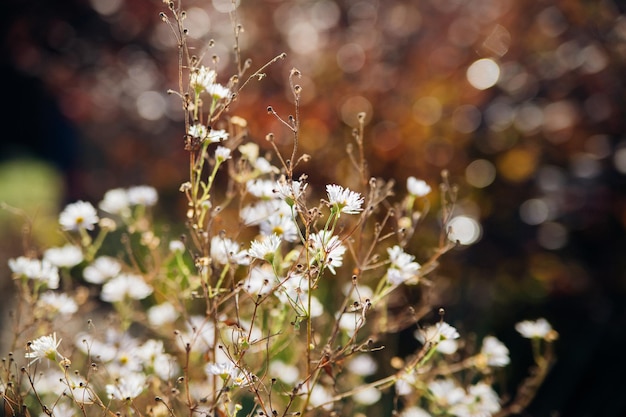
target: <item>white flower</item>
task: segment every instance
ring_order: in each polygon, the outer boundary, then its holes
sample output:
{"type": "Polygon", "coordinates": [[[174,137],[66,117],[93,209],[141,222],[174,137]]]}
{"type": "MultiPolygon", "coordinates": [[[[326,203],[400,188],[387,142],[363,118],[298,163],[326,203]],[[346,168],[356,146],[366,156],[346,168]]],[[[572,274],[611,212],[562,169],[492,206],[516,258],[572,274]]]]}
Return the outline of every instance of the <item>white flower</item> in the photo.
{"type": "Polygon", "coordinates": [[[25,358],[32,359],[30,364],[32,364],[43,358],[47,358],[51,360],[55,361],[58,353],[57,349],[62,339],[57,340],[55,332],[51,335],[47,336],[42,336],[35,340],[28,343],[28,347],[29,351],[25,353],[25,358]]]}
{"type": "Polygon", "coordinates": [[[257,197],[265,199],[271,199],[275,197],[274,191],[277,186],[277,182],[269,180],[255,179],[256,180],[251,180],[246,183],[246,190],[251,194],[257,197]]]}
{"type": "Polygon", "coordinates": [[[219,236],[214,236],[211,241],[210,255],[213,260],[214,261],[220,264],[225,265],[229,263],[235,263],[241,265],[245,265],[249,264],[249,259],[246,251],[240,251],[239,244],[227,238],[223,238],[219,236]]]}
{"type": "Polygon", "coordinates": [[[189,82],[192,88],[199,92],[206,90],[214,83],[217,77],[217,73],[212,69],[210,69],[204,66],[202,66],[196,70],[190,73],[190,78],[189,82]]]}
{"type": "Polygon", "coordinates": [[[413,335],[422,343],[433,343],[438,351],[445,354],[451,354],[457,351],[458,345],[456,341],[460,336],[457,330],[452,326],[445,322],[439,322],[434,326],[430,326],[423,329],[418,329],[413,335]]]}
{"type": "Polygon", "coordinates": [[[552,326],[550,324],[546,319],[542,318],[535,321],[526,320],[515,324],[515,328],[523,337],[533,339],[533,338],[546,339],[550,337],[553,332],[552,326]]]}
{"type": "Polygon", "coordinates": [[[510,363],[509,352],[508,348],[499,340],[492,336],[488,336],[483,339],[482,349],[481,347],[481,353],[486,360],[489,366],[501,367],[506,365],[510,363]]]}
{"type": "Polygon", "coordinates": [[[407,189],[410,194],[417,197],[422,197],[430,193],[432,189],[425,181],[417,179],[413,176],[407,177],[407,189]]]}
{"type": "Polygon", "coordinates": [[[281,178],[275,185],[274,192],[278,197],[282,199],[290,206],[291,206],[303,196],[308,185],[299,181],[288,181],[284,178],[281,178]]]}
{"type": "Polygon", "coordinates": [[[387,272],[387,278],[390,283],[394,285],[398,285],[404,282],[417,280],[417,273],[421,267],[417,262],[414,262],[414,256],[405,253],[401,247],[397,245],[387,249],[387,250],[391,264],[387,272]]]}
{"type": "Polygon", "coordinates": [[[146,376],[139,373],[129,373],[117,379],[116,384],[106,384],[106,391],[109,397],[109,398],[127,401],[135,398],[141,394],[145,387],[146,383],[146,376]]]}
{"type": "Polygon", "coordinates": [[[259,155],[259,146],[251,141],[247,143],[239,146],[238,149],[242,156],[244,158],[251,162],[251,163],[257,159],[259,155]]]}
{"type": "Polygon", "coordinates": [[[104,195],[103,200],[99,204],[99,208],[109,213],[118,215],[127,216],[129,213],[129,206],[128,195],[126,190],[121,188],[116,188],[107,191],[104,195]]]}
{"type": "Polygon", "coordinates": [[[206,374],[211,375],[215,375],[219,376],[223,379],[227,379],[227,378],[236,376],[237,370],[232,362],[212,363],[210,362],[205,365],[205,370],[206,374]]]}
{"type": "Polygon", "coordinates": [[[208,133],[208,129],[205,125],[198,123],[189,127],[189,135],[195,137],[195,138],[204,139],[206,138],[208,133]]]}
{"type": "Polygon", "coordinates": [[[94,226],[99,220],[96,210],[90,202],[78,201],[76,203],[68,204],[60,214],[59,218],[59,222],[63,230],[72,231],[83,229],[92,230],[94,226]]]}
{"type": "Polygon", "coordinates": [[[298,240],[299,233],[295,221],[291,217],[278,212],[277,212],[270,215],[267,219],[262,221],[259,226],[260,230],[263,235],[272,235],[274,234],[289,242],[294,242],[298,240]]]}
{"type": "Polygon", "coordinates": [[[442,407],[449,407],[462,401],[465,397],[465,391],[460,387],[451,379],[439,379],[431,381],[428,385],[428,389],[432,394],[436,403],[442,407]]]}
{"type": "Polygon", "coordinates": [[[94,260],[94,262],[83,270],[83,276],[86,281],[93,284],[101,284],[111,278],[115,277],[121,272],[122,266],[118,260],[112,257],[106,256],[100,256],[94,260]]]}
{"type": "Polygon", "coordinates": [[[272,267],[268,264],[263,264],[265,265],[252,267],[249,274],[244,281],[244,285],[243,287],[246,292],[252,295],[260,295],[268,293],[272,289],[273,285],[272,283],[275,277],[272,267]]]}
{"type": "Polygon", "coordinates": [[[184,243],[180,240],[171,240],[169,244],[169,250],[172,252],[179,252],[181,253],[185,251],[185,247],[184,243]]]}
{"type": "Polygon", "coordinates": [[[313,256],[313,260],[317,260],[324,267],[329,269],[331,273],[336,274],[335,268],[343,265],[343,256],[346,250],[346,248],[341,242],[337,236],[333,235],[323,230],[322,232],[311,235],[310,239],[311,243],[310,250],[313,256]]]}
{"type": "Polygon", "coordinates": [[[395,385],[395,390],[398,396],[403,396],[410,395],[414,391],[414,387],[416,382],[416,378],[414,373],[402,372],[401,376],[396,380],[395,385]]]}
{"type": "Polygon", "coordinates": [[[207,138],[211,143],[215,143],[223,141],[228,139],[229,138],[229,134],[224,130],[220,129],[212,129],[208,134],[207,138]]]}
{"type": "Polygon", "coordinates": [[[53,289],[58,288],[60,277],[59,279],[58,268],[45,259],[43,260],[32,259],[22,256],[15,259],[9,259],[8,264],[15,277],[24,277],[45,283],[48,288],[53,289]]]}
{"type": "Polygon", "coordinates": [[[213,83],[215,84],[210,85],[206,90],[208,94],[209,94],[215,99],[222,99],[228,97],[231,93],[229,89],[217,83],[213,83]]]}
{"type": "Polygon", "coordinates": [[[263,260],[267,260],[271,262],[279,248],[281,244],[281,238],[275,234],[272,234],[268,236],[263,236],[261,240],[255,240],[251,242],[251,247],[248,253],[251,256],[263,260]]]}
{"type": "Polygon", "coordinates": [[[139,300],[145,298],[153,292],[153,288],[146,284],[141,276],[130,274],[122,274],[108,281],[103,285],[100,297],[103,301],[110,302],[116,302],[125,300],[127,298],[135,299],[139,300]]]}
{"type": "Polygon", "coordinates": [[[250,162],[258,173],[262,174],[266,174],[273,173],[277,174],[281,171],[269,162],[266,158],[260,157],[250,162]]]}
{"type": "Polygon", "coordinates": [[[218,146],[215,151],[215,158],[218,163],[224,162],[225,161],[231,158],[231,150],[228,148],[222,146],[218,146]]]}
{"type": "Polygon", "coordinates": [[[147,314],[148,320],[151,325],[158,327],[168,323],[172,323],[178,318],[178,313],[175,308],[171,303],[165,302],[154,306],[148,309],[147,314]]]}
{"type": "Polygon", "coordinates": [[[62,247],[47,249],[44,253],[44,259],[48,261],[55,266],[60,267],[71,268],[79,264],[83,261],[83,254],[81,249],[77,246],[69,244],[62,247]]]}
{"type": "Polygon", "coordinates": [[[75,313],[78,309],[78,307],[75,301],[65,293],[56,293],[49,291],[42,294],[37,302],[37,306],[44,309],[49,313],[58,313],[64,315],[70,315],[75,313]]]}
{"type": "Polygon", "coordinates": [[[468,392],[461,401],[453,405],[449,410],[450,414],[461,417],[488,417],[500,410],[499,398],[490,386],[481,382],[474,385],[470,386],[468,392]]]}
{"type": "Polygon", "coordinates": [[[127,190],[129,203],[133,205],[153,206],[157,203],[158,199],[158,195],[156,189],[153,187],[144,185],[131,187],[127,190]]]}
{"type": "Polygon", "coordinates": [[[358,193],[342,187],[339,185],[333,184],[325,186],[329,199],[329,203],[337,213],[356,214],[362,211],[362,205],[365,199],[358,193]]]}

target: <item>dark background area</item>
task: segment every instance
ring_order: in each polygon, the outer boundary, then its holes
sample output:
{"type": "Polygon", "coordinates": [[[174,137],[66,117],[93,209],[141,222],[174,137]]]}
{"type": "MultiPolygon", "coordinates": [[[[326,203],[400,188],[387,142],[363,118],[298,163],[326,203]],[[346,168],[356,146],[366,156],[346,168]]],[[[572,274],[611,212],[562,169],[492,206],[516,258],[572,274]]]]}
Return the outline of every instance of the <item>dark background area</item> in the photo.
{"type": "MultiPolygon", "coordinates": [[[[426,1],[296,1],[243,1],[238,15],[246,30],[242,40],[243,55],[259,66],[284,50],[289,59],[271,68],[262,84],[251,86],[232,110],[248,120],[252,139],[265,148],[264,134],[281,129],[264,111],[268,104],[285,113],[290,110],[287,75],[292,66],[304,73],[303,151],[314,155],[306,169],[317,188],[343,174],[348,161],[342,155],[357,111],[368,111],[367,141],[372,175],[396,179],[400,185],[411,174],[436,185],[444,168],[460,188],[458,211],[480,219],[483,237],[475,244],[449,253],[433,276],[441,287],[440,300],[449,321],[479,334],[494,333],[509,346],[514,364],[508,371],[511,387],[524,376],[531,359],[528,345],[512,328],[518,320],[546,317],[560,333],[557,349],[558,361],[525,416],[626,416],[626,256],[626,129],[625,98],[626,19],[621,3],[544,0],[509,1],[464,0],[426,1]],[[468,84],[465,70],[479,58],[493,58],[502,68],[499,83],[481,91],[468,84]],[[478,159],[496,174],[490,182],[483,170],[473,176],[468,167],[478,159]]],[[[0,75],[3,82],[2,139],[0,143],[0,164],[26,156],[50,163],[64,178],[57,204],[82,199],[98,202],[107,189],[144,183],[156,186],[165,205],[162,214],[176,219],[182,211],[178,188],[186,173],[178,102],[163,93],[176,85],[176,58],[165,26],[157,17],[164,5],[158,1],[139,0],[114,2],[7,0],[0,15],[1,38],[0,75]]],[[[233,70],[228,48],[232,43],[229,15],[214,10],[210,2],[189,2],[187,8],[202,7],[208,15],[196,11],[193,30],[226,46],[218,51],[224,71],[233,70]]],[[[19,246],[7,229],[1,259],[17,255],[19,246]]],[[[428,256],[421,244],[431,238],[427,229],[412,248],[421,260],[428,256]]]]}

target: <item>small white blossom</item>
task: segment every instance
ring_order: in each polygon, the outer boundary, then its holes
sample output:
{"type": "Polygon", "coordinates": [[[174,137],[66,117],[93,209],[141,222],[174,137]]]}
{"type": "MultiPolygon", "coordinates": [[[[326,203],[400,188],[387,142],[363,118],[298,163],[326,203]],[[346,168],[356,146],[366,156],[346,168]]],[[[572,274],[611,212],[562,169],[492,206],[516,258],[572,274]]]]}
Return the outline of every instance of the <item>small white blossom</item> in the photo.
{"type": "Polygon", "coordinates": [[[174,253],[178,252],[181,253],[185,251],[185,247],[184,243],[180,240],[171,240],[169,244],[169,248],[170,252],[174,252],[174,253]]]}
{"type": "Polygon", "coordinates": [[[275,212],[268,217],[267,219],[262,221],[259,225],[261,233],[266,236],[275,234],[287,242],[296,242],[299,238],[299,234],[297,226],[293,218],[284,214],[279,212],[275,212]]]}
{"type": "Polygon", "coordinates": [[[356,214],[362,211],[362,206],[364,199],[359,193],[349,190],[349,188],[344,188],[339,185],[334,184],[325,186],[329,199],[329,203],[337,213],[356,214]]]}
{"type": "Polygon", "coordinates": [[[127,190],[129,202],[132,205],[154,206],[158,200],[158,195],[156,190],[154,187],[144,185],[131,187],[127,190]]]}
{"type": "Polygon", "coordinates": [[[59,216],[59,222],[63,230],[71,231],[75,231],[82,229],[92,230],[99,220],[96,210],[91,203],[82,201],[77,201],[66,206],[59,216]]]}
{"type": "Polygon", "coordinates": [[[244,281],[244,285],[243,287],[246,292],[252,295],[258,295],[267,294],[272,289],[275,276],[273,269],[268,263],[261,266],[254,266],[250,271],[247,278],[244,281]]]}
{"type": "Polygon", "coordinates": [[[215,99],[221,99],[229,97],[231,94],[230,90],[222,85],[217,83],[213,83],[215,84],[210,85],[206,90],[208,94],[209,94],[215,99]]]}
{"type": "Polygon", "coordinates": [[[382,395],[381,391],[375,387],[370,387],[357,391],[353,397],[356,402],[363,405],[372,405],[378,402],[382,395]]]}
{"type": "Polygon", "coordinates": [[[275,234],[272,234],[268,236],[263,236],[261,240],[255,240],[251,242],[251,247],[248,252],[250,256],[263,260],[271,261],[281,245],[281,241],[280,237],[275,234]]]}
{"type": "Polygon", "coordinates": [[[424,329],[418,329],[413,335],[422,343],[433,343],[438,351],[445,354],[451,354],[457,351],[458,345],[456,341],[460,336],[457,330],[452,326],[445,322],[439,322],[434,326],[429,326],[424,329]]]}
{"type": "Polygon", "coordinates": [[[207,133],[208,134],[207,138],[211,143],[215,143],[227,140],[229,138],[229,134],[225,130],[219,129],[214,129],[207,133]]]}
{"type": "Polygon", "coordinates": [[[275,185],[274,192],[277,196],[287,202],[288,206],[293,206],[296,201],[303,197],[306,190],[308,184],[293,180],[289,181],[283,178],[281,178],[275,185]]]}
{"type": "Polygon", "coordinates": [[[215,151],[215,158],[218,163],[224,162],[225,161],[231,158],[231,150],[228,148],[222,146],[218,146],[215,151]]]}
{"type": "Polygon", "coordinates": [[[251,162],[252,165],[258,173],[263,174],[267,174],[272,173],[277,174],[281,171],[269,162],[266,158],[259,157],[252,161],[251,162]]]}
{"type": "Polygon", "coordinates": [[[37,302],[37,306],[44,309],[49,314],[57,313],[63,315],[72,315],[78,311],[78,307],[75,301],[65,293],[57,293],[49,291],[41,295],[37,302]]]}
{"type": "Polygon", "coordinates": [[[246,251],[240,251],[239,244],[227,238],[223,238],[219,236],[214,236],[211,241],[210,257],[216,262],[223,265],[230,263],[235,263],[241,265],[245,265],[249,264],[249,259],[246,251]]]}
{"type": "Polygon", "coordinates": [[[212,363],[210,362],[205,365],[205,370],[206,374],[211,375],[215,375],[219,376],[223,379],[225,379],[236,376],[238,371],[232,362],[212,363]]]}
{"type": "Polygon", "coordinates": [[[117,215],[125,216],[129,216],[129,204],[128,195],[126,190],[122,188],[116,188],[107,191],[104,195],[103,200],[99,204],[99,208],[109,213],[117,215]]]}
{"type": "Polygon", "coordinates": [[[465,398],[465,393],[464,389],[457,385],[455,381],[451,379],[437,379],[432,381],[428,384],[428,388],[433,396],[436,403],[441,407],[446,408],[459,403],[465,398]]]}
{"type": "Polygon", "coordinates": [[[77,246],[69,244],[62,247],[52,248],[47,249],[44,253],[44,259],[48,261],[55,266],[60,267],[71,268],[79,264],[83,261],[83,254],[81,249],[77,246]]]}
{"type": "Polygon", "coordinates": [[[500,367],[504,366],[510,363],[509,352],[508,348],[499,340],[493,336],[488,336],[483,339],[483,343],[481,349],[481,353],[486,360],[487,365],[491,366],[500,367]]]}
{"type": "Polygon", "coordinates": [[[208,128],[204,125],[200,123],[197,123],[189,127],[189,135],[194,137],[195,138],[204,139],[207,137],[208,133],[208,128]]]}
{"type": "Polygon", "coordinates": [[[264,199],[271,199],[275,197],[274,189],[275,190],[277,186],[276,181],[257,179],[251,180],[246,183],[246,188],[247,192],[257,197],[264,199]]]}
{"type": "Polygon", "coordinates": [[[15,259],[9,259],[8,264],[13,273],[14,277],[18,278],[23,277],[37,281],[43,282],[48,288],[53,289],[58,288],[60,279],[57,266],[52,265],[48,260],[43,260],[32,259],[22,256],[15,259]]]}
{"type": "Polygon", "coordinates": [[[148,320],[151,325],[158,327],[168,323],[173,323],[178,317],[178,313],[175,308],[171,303],[165,302],[154,306],[148,309],[147,314],[148,320]]]}
{"type": "Polygon", "coordinates": [[[217,77],[217,73],[212,69],[208,68],[204,66],[202,66],[196,70],[190,73],[190,78],[189,82],[192,88],[199,92],[207,90],[215,81],[217,77]]]}
{"type": "Polygon", "coordinates": [[[310,250],[313,255],[313,259],[329,269],[331,273],[336,274],[335,268],[343,265],[343,256],[346,250],[346,248],[341,242],[337,236],[329,234],[329,232],[323,231],[310,236],[311,243],[310,250]]]}
{"type": "Polygon", "coordinates": [[[417,197],[421,197],[425,196],[430,193],[432,189],[425,181],[418,179],[412,176],[407,178],[407,189],[410,194],[417,197]]]}
{"type": "Polygon", "coordinates": [[[394,285],[398,285],[405,282],[410,282],[417,281],[417,273],[421,267],[417,262],[414,262],[414,256],[405,253],[401,247],[396,245],[391,248],[386,249],[389,255],[390,265],[387,272],[387,278],[390,283],[394,285]]]}
{"type": "Polygon", "coordinates": [[[125,300],[127,298],[139,300],[145,298],[150,295],[153,291],[152,287],[145,283],[145,282],[141,276],[130,274],[122,274],[104,283],[100,296],[103,301],[110,302],[116,302],[125,300]]]}
{"type": "Polygon", "coordinates": [[[119,261],[115,258],[107,256],[100,256],[94,260],[94,262],[83,270],[83,276],[86,281],[93,284],[101,284],[110,279],[116,276],[121,272],[122,266],[119,261]]]}
{"type": "Polygon", "coordinates": [[[535,321],[526,320],[515,324],[515,328],[523,337],[532,339],[535,338],[544,339],[548,338],[553,333],[553,329],[549,322],[545,318],[541,318],[535,321]]]}
{"type": "Polygon", "coordinates": [[[57,349],[62,339],[57,340],[55,332],[52,335],[42,336],[35,340],[28,343],[28,352],[25,353],[25,358],[32,359],[30,364],[33,364],[43,358],[47,358],[55,362],[58,353],[57,349]]]}
{"type": "Polygon", "coordinates": [[[107,384],[105,388],[109,398],[121,400],[125,401],[134,399],[142,393],[146,385],[146,379],[145,375],[138,373],[129,373],[119,378],[118,378],[115,384],[107,384]]]}
{"type": "Polygon", "coordinates": [[[453,405],[449,410],[450,414],[460,417],[488,417],[498,412],[501,408],[499,403],[499,399],[497,395],[490,386],[481,382],[474,385],[470,386],[467,393],[462,400],[453,405]]]}

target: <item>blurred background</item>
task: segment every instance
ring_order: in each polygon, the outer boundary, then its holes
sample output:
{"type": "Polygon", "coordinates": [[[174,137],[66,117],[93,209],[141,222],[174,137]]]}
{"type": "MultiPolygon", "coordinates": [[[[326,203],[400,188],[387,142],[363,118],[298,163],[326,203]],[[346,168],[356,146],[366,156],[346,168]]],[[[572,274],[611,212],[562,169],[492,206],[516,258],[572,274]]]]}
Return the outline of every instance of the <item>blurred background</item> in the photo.
{"type": "MultiPolygon", "coordinates": [[[[395,178],[401,188],[409,175],[423,178],[435,188],[445,168],[460,191],[455,215],[479,221],[468,239],[474,243],[451,251],[431,277],[438,285],[437,303],[446,309],[446,319],[466,331],[495,334],[509,346],[514,363],[506,372],[510,391],[524,376],[531,359],[528,344],[512,328],[518,320],[546,317],[561,334],[557,347],[558,362],[525,416],[626,416],[626,354],[626,86],[626,19],[622,2],[573,0],[242,0],[237,15],[244,28],[240,41],[243,58],[251,58],[255,69],[283,51],[288,58],[270,67],[264,80],[250,84],[231,111],[248,120],[251,139],[267,150],[264,136],[272,131],[283,149],[290,149],[289,136],[265,110],[271,104],[282,116],[294,111],[287,80],[292,66],[302,71],[302,151],[314,156],[304,168],[314,188],[352,174],[345,150],[360,111],[367,112],[366,147],[372,176],[395,178]]],[[[24,210],[34,222],[34,240],[42,245],[57,244],[56,215],[66,203],[80,199],[98,202],[107,189],[147,183],[159,189],[161,217],[179,219],[185,208],[177,187],[185,180],[187,156],[183,148],[181,102],[165,90],[178,86],[175,40],[157,14],[167,6],[156,0],[5,0],[0,15],[3,47],[0,59],[3,100],[0,152],[0,200],[24,210]]],[[[231,0],[187,0],[187,27],[199,46],[214,38],[223,83],[233,71],[231,0]]],[[[0,212],[0,261],[21,254],[20,234],[24,224],[14,212],[0,212]]],[[[427,227],[409,249],[424,261],[436,232],[427,227]]],[[[437,219],[437,192],[432,195],[431,224],[437,219]]],[[[8,281],[8,268],[2,267],[3,282],[8,281]]]]}

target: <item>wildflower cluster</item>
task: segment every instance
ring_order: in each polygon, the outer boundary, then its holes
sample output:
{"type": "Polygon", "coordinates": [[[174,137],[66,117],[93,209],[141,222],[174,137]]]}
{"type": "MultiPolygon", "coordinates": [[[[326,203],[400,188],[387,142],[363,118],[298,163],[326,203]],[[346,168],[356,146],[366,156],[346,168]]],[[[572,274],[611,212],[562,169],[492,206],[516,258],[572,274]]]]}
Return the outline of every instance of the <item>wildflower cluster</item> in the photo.
{"type": "MultiPolygon", "coordinates": [[[[310,156],[299,154],[299,71],[292,70],[289,79],[296,105],[296,116],[283,118],[270,108],[269,113],[280,121],[294,142],[291,156],[284,156],[274,144],[274,133],[266,135],[275,155],[261,155],[260,146],[247,140],[247,121],[225,112],[250,80],[263,78],[260,71],[247,76],[248,65],[241,65],[225,86],[217,82],[218,73],[192,54],[183,24],[185,12],[172,2],[161,18],[171,26],[185,61],[179,68],[179,95],[185,116],[184,146],[189,154],[189,179],[179,187],[187,202],[186,233],[176,240],[156,228],[151,210],[159,201],[156,189],[146,185],[109,190],[97,206],[83,200],[68,205],[59,215],[59,228],[67,238],[67,245],[8,261],[22,301],[10,350],[22,353],[6,359],[0,381],[6,406],[17,415],[24,409],[42,415],[236,416],[356,414],[376,405],[396,408],[405,415],[462,416],[488,416],[519,409],[522,400],[503,403],[492,384],[494,372],[510,363],[508,348],[493,335],[484,336],[479,350],[466,349],[461,335],[441,311],[438,320],[429,319],[430,305],[418,311],[407,301],[401,307],[412,316],[409,323],[396,324],[389,314],[405,287],[420,286],[441,257],[456,245],[445,232],[455,193],[444,177],[442,239],[425,260],[410,253],[410,242],[427,210],[432,189],[426,182],[409,176],[401,199],[396,199],[393,182],[368,178],[364,161],[351,154],[361,184],[353,189],[330,183],[321,191],[296,171],[310,156]],[[419,349],[402,359],[386,353],[381,339],[412,324],[419,349]],[[393,391],[394,404],[383,404],[381,391],[393,391]]],[[[558,337],[547,321],[521,322],[517,328],[524,337],[532,338],[539,377],[544,378],[551,360],[549,346],[558,337]]],[[[360,117],[355,143],[362,148],[364,117],[360,117]]]]}

